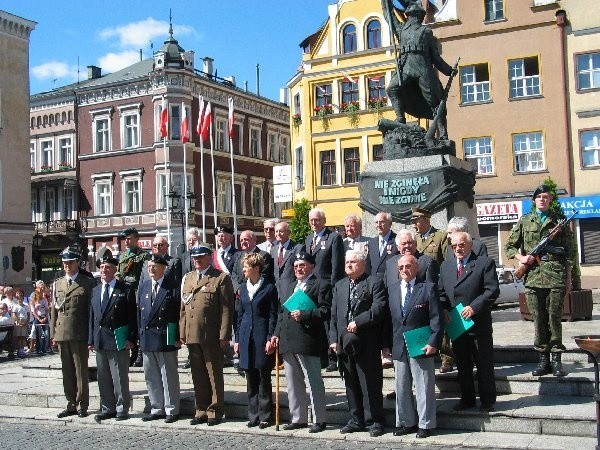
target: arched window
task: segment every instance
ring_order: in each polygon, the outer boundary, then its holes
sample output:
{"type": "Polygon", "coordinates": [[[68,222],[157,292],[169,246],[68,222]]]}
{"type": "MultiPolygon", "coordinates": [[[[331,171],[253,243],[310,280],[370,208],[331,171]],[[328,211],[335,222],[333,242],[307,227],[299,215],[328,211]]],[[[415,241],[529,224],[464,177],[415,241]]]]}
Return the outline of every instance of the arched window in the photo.
{"type": "Polygon", "coordinates": [[[356,52],[357,50],[356,32],[356,28],[354,24],[349,24],[344,27],[342,31],[343,45],[343,53],[347,53],[356,52]]]}
{"type": "Polygon", "coordinates": [[[54,123],[58,125],[60,120],[60,116],[59,113],[56,113],[55,116],[54,123]]]}
{"type": "Polygon", "coordinates": [[[64,112],[62,112],[61,118],[61,122],[63,125],[66,121],[66,113],[64,112]]]}
{"type": "Polygon", "coordinates": [[[380,21],[376,19],[369,21],[367,28],[367,49],[381,48],[381,28],[380,21]]]}
{"type": "Polygon", "coordinates": [[[36,120],[37,126],[38,127],[42,126],[41,125],[41,116],[38,116],[36,120]]]}
{"type": "Polygon", "coordinates": [[[72,123],[71,122],[73,118],[72,117],[72,111],[68,111],[68,123],[72,123]]]}
{"type": "Polygon", "coordinates": [[[34,128],[35,124],[35,119],[33,116],[31,119],[31,128],[34,128]]]}

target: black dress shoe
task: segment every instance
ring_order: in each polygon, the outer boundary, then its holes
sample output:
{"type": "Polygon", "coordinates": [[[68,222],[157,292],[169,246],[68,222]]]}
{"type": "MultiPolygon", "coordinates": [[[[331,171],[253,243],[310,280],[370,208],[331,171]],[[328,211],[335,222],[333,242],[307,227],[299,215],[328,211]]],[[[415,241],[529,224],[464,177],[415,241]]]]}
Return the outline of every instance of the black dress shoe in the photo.
{"type": "Polygon", "coordinates": [[[396,398],[396,392],[394,391],[392,391],[385,395],[386,399],[392,400],[396,398]]]}
{"type": "Polygon", "coordinates": [[[146,422],[151,421],[153,421],[163,419],[167,416],[159,414],[158,414],[150,414],[143,417],[142,416],[142,421],[146,422]]]}
{"type": "Polygon", "coordinates": [[[326,423],[324,422],[320,423],[316,423],[312,425],[309,429],[309,433],[318,433],[324,431],[326,428],[326,423]]]}
{"type": "Polygon", "coordinates": [[[221,418],[210,418],[208,419],[207,420],[207,425],[210,426],[214,426],[219,424],[222,423],[223,419],[221,418]]]}
{"type": "Polygon", "coordinates": [[[416,435],[416,438],[426,438],[431,436],[431,430],[427,429],[423,429],[419,428],[416,435]]]}
{"type": "Polygon", "coordinates": [[[461,401],[458,402],[458,403],[453,406],[453,410],[456,411],[461,411],[473,408],[475,407],[475,404],[473,403],[468,403],[461,401]]]}
{"type": "Polygon", "coordinates": [[[307,428],[308,425],[305,423],[290,423],[283,426],[283,430],[285,430],[287,431],[300,429],[307,428]]]}
{"type": "Polygon", "coordinates": [[[94,420],[98,423],[99,423],[103,420],[105,420],[116,417],[116,413],[101,413],[94,416],[94,420]]]}
{"type": "Polygon", "coordinates": [[[494,404],[492,403],[488,404],[481,404],[480,408],[479,409],[480,412],[486,412],[488,413],[494,411],[494,404]]]}
{"type": "Polygon", "coordinates": [[[57,418],[65,418],[71,416],[77,415],[78,414],[76,410],[68,410],[66,409],[57,414],[57,418]]]}
{"type": "Polygon", "coordinates": [[[173,423],[179,420],[179,415],[167,415],[164,421],[166,423],[173,423]]]}
{"type": "Polygon", "coordinates": [[[272,424],[272,422],[268,421],[261,421],[259,425],[259,426],[260,429],[264,429],[270,427],[272,424]]]}
{"type": "Polygon", "coordinates": [[[129,419],[129,415],[126,413],[120,413],[122,414],[117,414],[115,420],[118,421],[122,421],[127,420],[129,419]]]}
{"type": "Polygon", "coordinates": [[[377,437],[382,436],[384,432],[383,427],[379,424],[374,424],[370,427],[369,434],[372,437],[377,437]]]}
{"type": "Polygon", "coordinates": [[[205,423],[209,420],[208,419],[205,415],[204,417],[195,417],[190,420],[190,425],[197,425],[205,423]]]}
{"type": "Polygon", "coordinates": [[[340,433],[343,434],[347,434],[364,431],[365,427],[361,426],[357,424],[349,422],[345,426],[340,429],[340,433]]]}
{"type": "Polygon", "coordinates": [[[338,370],[338,367],[336,363],[335,362],[331,362],[326,368],[326,372],[334,372],[338,370]]]}
{"type": "Polygon", "coordinates": [[[408,427],[402,426],[398,428],[393,432],[394,437],[395,436],[401,436],[409,434],[418,430],[417,426],[408,427]]]}
{"type": "Polygon", "coordinates": [[[79,410],[77,413],[78,417],[83,418],[87,417],[88,415],[88,414],[87,410],[79,410]]]}
{"type": "Polygon", "coordinates": [[[253,420],[251,421],[250,421],[245,425],[249,428],[258,427],[261,422],[258,420],[253,420]]]}

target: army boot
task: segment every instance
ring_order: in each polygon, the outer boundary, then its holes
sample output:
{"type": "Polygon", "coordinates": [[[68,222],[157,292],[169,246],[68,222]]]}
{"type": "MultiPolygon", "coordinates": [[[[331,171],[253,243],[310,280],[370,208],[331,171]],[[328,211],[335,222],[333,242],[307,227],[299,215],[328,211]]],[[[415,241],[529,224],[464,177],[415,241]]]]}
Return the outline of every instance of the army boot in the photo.
{"type": "Polygon", "coordinates": [[[537,366],[532,372],[532,376],[540,376],[552,373],[552,369],[549,358],[549,353],[540,353],[540,358],[537,366]]]}
{"type": "Polygon", "coordinates": [[[563,368],[561,360],[561,353],[557,352],[558,353],[552,353],[551,366],[553,375],[557,377],[563,377],[567,374],[563,371],[563,368]]]}

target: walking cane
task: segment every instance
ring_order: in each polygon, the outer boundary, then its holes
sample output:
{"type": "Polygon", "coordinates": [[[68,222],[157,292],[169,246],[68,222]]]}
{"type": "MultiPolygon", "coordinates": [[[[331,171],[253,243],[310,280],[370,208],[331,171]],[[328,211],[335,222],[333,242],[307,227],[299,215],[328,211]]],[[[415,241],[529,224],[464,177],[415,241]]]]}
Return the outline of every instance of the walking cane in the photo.
{"type": "Polygon", "coordinates": [[[275,398],[276,402],[275,407],[275,427],[276,431],[279,431],[279,358],[278,347],[275,350],[275,362],[276,368],[275,372],[276,389],[275,398]]]}

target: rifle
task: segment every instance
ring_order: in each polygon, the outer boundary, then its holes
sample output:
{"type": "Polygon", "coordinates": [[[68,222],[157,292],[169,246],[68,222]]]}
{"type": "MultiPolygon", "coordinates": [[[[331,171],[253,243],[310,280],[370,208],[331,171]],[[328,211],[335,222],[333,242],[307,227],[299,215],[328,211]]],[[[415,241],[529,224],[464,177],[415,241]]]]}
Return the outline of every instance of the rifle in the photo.
{"type": "Polygon", "coordinates": [[[529,254],[535,258],[535,263],[530,265],[528,264],[521,263],[514,273],[514,276],[518,279],[522,279],[535,264],[540,265],[542,259],[541,258],[549,244],[564,228],[573,218],[578,213],[575,210],[569,217],[561,220],[559,222],[554,228],[539,241],[529,254]]]}
{"type": "Polygon", "coordinates": [[[394,14],[393,10],[393,4],[391,0],[381,0],[382,8],[385,20],[386,20],[389,26],[390,32],[390,40],[392,44],[394,51],[394,58],[397,72],[398,85],[401,86],[401,72],[399,62],[398,53],[398,49],[395,40],[396,35],[400,39],[399,29],[397,30],[393,21],[392,14],[394,14]]]}
{"type": "Polygon", "coordinates": [[[452,82],[454,78],[458,72],[458,65],[461,58],[459,56],[453,68],[443,92],[441,100],[435,111],[434,117],[429,127],[425,137],[426,140],[431,140],[434,136],[437,129],[437,125],[439,121],[444,113],[446,108],[446,104],[452,82]]]}

